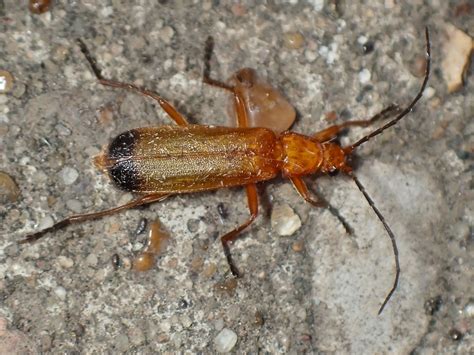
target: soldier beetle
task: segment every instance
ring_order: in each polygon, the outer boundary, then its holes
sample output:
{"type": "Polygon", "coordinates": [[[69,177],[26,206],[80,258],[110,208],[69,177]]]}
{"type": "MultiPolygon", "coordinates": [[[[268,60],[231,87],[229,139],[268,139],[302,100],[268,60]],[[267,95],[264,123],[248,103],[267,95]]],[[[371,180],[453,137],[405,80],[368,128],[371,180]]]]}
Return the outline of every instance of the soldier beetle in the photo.
{"type": "MultiPolygon", "coordinates": [[[[354,120],[331,126],[310,136],[288,131],[284,126],[278,134],[268,127],[251,127],[249,123],[249,102],[248,89],[257,83],[253,72],[245,69],[236,73],[233,84],[226,84],[210,78],[209,53],[203,74],[203,82],[227,91],[231,94],[238,127],[225,127],[192,125],[166,100],[152,91],[130,84],[104,79],[94,60],[83,42],[78,40],[79,45],[99,82],[103,85],[130,90],[155,100],[177,125],[138,128],[119,134],[94,160],[96,166],[108,175],[117,188],[139,194],[138,198],[126,204],[103,211],[69,216],[50,227],[27,236],[21,243],[28,243],[38,240],[47,233],[61,229],[69,225],[113,214],[131,208],[163,200],[171,195],[218,189],[235,186],[245,186],[250,214],[246,221],[220,238],[228,264],[233,275],[238,276],[239,272],[232,259],[229,246],[238,238],[239,234],[254,221],[258,213],[258,200],[256,184],[274,178],[281,173],[283,177],[288,178],[304,200],[317,207],[328,207],[325,202],[312,197],[302,177],[309,175],[341,172],[352,178],[380,220],[389,236],[393,247],[396,270],[394,283],[379,309],[380,314],[398,286],[400,270],[395,236],[349,164],[349,158],[357,147],[394,125],[409,113],[421,98],[426,87],[430,75],[431,55],[429,32],[426,27],[426,70],[422,85],[416,96],[403,111],[393,105],[368,120],[354,120]],[[344,129],[353,126],[369,126],[379,119],[397,112],[396,117],[349,146],[343,147],[334,140],[344,129]]],[[[212,49],[212,42],[208,41],[207,47],[212,49]]],[[[255,125],[262,121],[257,118],[255,125]]]]}

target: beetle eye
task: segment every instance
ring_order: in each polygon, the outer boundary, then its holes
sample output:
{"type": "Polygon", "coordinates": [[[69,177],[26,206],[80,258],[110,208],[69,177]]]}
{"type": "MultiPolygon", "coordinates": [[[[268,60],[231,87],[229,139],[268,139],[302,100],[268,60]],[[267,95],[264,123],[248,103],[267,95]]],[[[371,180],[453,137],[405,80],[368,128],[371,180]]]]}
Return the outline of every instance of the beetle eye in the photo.
{"type": "Polygon", "coordinates": [[[335,168],[334,168],[330,170],[328,174],[331,176],[335,176],[339,174],[339,170],[335,168]]]}

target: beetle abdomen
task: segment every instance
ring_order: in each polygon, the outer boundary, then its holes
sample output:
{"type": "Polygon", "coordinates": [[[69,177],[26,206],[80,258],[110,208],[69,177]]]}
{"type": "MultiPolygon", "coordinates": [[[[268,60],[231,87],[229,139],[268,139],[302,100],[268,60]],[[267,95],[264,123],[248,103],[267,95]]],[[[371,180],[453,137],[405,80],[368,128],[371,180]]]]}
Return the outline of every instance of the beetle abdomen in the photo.
{"type": "Polygon", "coordinates": [[[122,133],[113,140],[104,153],[96,159],[96,163],[106,171],[117,186],[124,190],[145,193],[177,193],[215,189],[220,187],[241,185],[271,179],[277,174],[281,166],[281,145],[272,131],[262,128],[234,128],[190,125],[185,127],[175,126],[165,126],[140,128],[122,133]]]}

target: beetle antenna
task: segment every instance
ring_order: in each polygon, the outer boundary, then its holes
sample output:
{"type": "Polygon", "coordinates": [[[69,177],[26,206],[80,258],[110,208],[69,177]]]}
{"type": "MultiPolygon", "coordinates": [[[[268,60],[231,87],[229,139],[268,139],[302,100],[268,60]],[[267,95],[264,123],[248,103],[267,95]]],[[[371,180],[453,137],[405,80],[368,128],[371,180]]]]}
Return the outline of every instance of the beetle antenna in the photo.
{"type": "Polygon", "coordinates": [[[394,282],[392,287],[387,295],[384,300],[377,314],[380,315],[383,310],[395,291],[398,285],[399,278],[400,272],[400,268],[398,248],[396,242],[395,237],[392,231],[386,222],[383,216],[379,210],[378,210],[370,196],[368,194],[358,178],[350,172],[349,175],[353,180],[356,184],[372,208],[379,219],[382,223],[390,238],[392,245],[394,257],[395,261],[396,271],[394,282]]]}
{"type": "Polygon", "coordinates": [[[77,38],[76,41],[77,42],[79,46],[81,51],[89,63],[92,70],[98,80],[100,80],[104,79],[98,66],[97,63],[96,59],[92,56],[85,43],[79,38],[77,38]]]}
{"type": "Polygon", "coordinates": [[[428,27],[425,27],[426,45],[426,64],[425,75],[423,83],[418,93],[411,103],[396,117],[383,126],[375,130],[359,140],[355,143],[343,149],[347,153],[351,153],[355,148],[381,133],[388,128],[394,125],[409,113],[410,113],[421,98],[425,89],[427,85],[430,74],[431,60],[431,48],[429,32],[428,27]]]}

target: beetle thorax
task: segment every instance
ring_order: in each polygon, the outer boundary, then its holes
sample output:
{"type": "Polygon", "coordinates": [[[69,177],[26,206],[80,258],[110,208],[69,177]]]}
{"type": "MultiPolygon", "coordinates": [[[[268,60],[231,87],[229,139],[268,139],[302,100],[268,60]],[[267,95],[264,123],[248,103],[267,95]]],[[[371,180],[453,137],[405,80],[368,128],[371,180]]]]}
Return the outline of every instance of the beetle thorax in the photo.
{"type": "Polygon", "coordinates": [[[317,171],[323,161],[323,151],[321,143],[317,142],[306,136],[291,132],[286,132],[279,136],[284,150],[282,171],[285,176],[299,176],[311,174],[317,171]]]}

